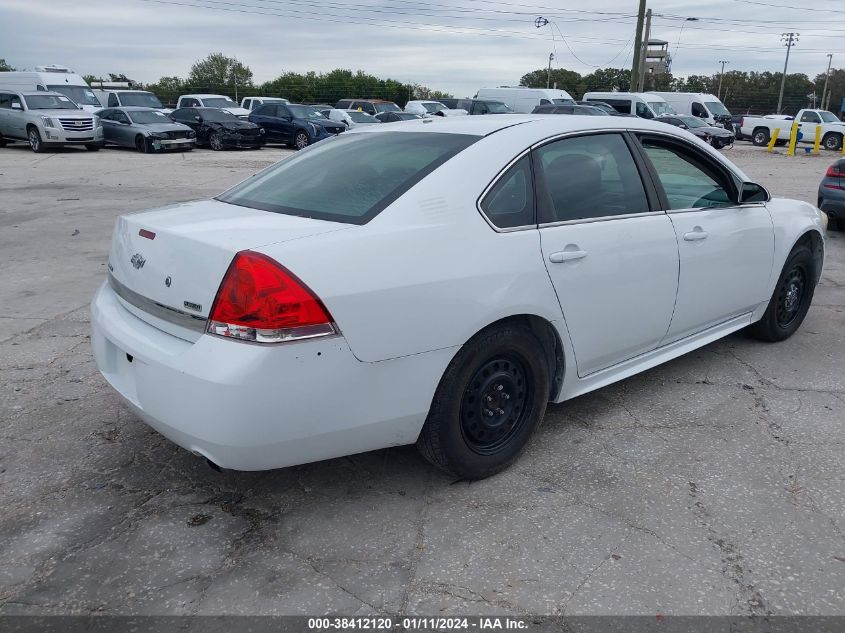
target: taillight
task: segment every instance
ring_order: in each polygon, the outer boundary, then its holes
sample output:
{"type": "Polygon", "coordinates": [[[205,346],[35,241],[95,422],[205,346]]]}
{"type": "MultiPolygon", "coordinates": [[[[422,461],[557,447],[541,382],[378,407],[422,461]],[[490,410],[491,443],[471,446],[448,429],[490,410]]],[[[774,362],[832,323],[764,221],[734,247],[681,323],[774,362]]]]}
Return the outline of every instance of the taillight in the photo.
{"type": "Polygon", "coordinates": [[[828,169],[826,173],[826,177],[839,178],[845,178],[845,172],[839,170],[842,168],[837,164],[835,165],[831,165],[828,169]]]}
{"type": "Polygon", "coordinates": [[[323,304],[303,282],[276,261],[262,254],[250,251],[243,251],[236,254],[223,279],[211,309],[206,332],[220,336],[261,343],[275,343],[337,334],[331,317],[323,304]]]}

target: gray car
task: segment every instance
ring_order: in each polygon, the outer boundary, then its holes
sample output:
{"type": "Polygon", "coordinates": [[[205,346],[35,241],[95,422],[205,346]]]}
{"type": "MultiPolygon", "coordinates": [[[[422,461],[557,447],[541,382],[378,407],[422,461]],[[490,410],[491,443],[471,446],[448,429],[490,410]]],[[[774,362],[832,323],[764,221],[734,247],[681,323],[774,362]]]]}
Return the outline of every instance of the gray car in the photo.
{"type": "Polygon", "coordinates": [[[818,207],[828,215],[829,221],[829,228],[841,230],[845,229],[845,158],[839,160],[830,166],[819,186],[818,197],[818,207]]]}
{"type": "Polygon", "coordinates": [[[121,107],[119,108],[108,108],[98,112],[103,127],[105,143],[127,147],[133,147],[143,153],[173,150],[192,150],[196,142],[196,133],[188,126],[175,122],[162,112],[154,108],[134,107],[121,107]]]}

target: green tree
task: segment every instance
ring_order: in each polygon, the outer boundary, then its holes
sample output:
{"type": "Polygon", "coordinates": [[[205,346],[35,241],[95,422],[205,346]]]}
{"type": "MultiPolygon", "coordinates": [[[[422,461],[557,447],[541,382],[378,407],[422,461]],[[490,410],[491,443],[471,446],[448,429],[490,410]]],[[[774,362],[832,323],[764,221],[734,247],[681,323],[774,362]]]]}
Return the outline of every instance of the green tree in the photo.
{"type": "Polygon", "coordinates": [[[584,77],[579,87],[579,98],[585,93],[591,91],[619,91],[624,92],[630,90],[631,76],[630,70],[614,68],[608,68],[604,69],[597,69],[584,77]]]}
{"type": "Polygon", "coordinates": [[[146,85],[146,89],[155,94],[164,103],[175,104],[179,96],[185,92],[185,85],[183,80],[175,76],[168,76],[160,78],[156,83],[146,85]]]}
{"type": "Polygon", "coordinates": [[[6,72],[15,71],[16,69],[9,64],[8,64],[4,58],[0,58],[0,72],[6,72]]]}
{"type": "Polygon", "coordinates": [[[545,69],[538,69],[525,74],[520,79],[519,85],[535,88],[545,88],[548,86],[555,86],[559,89],[565,90],[571,94],[577,90],[577,87],[582,78],[579,73],[565,69],[557,68],[552,68],[550,74],[547,68],[545,69]]]}
{"type": "Polygon", "coordinates": [[[93,75],[87,74],[82,76],[84,77],[83,78],[86,83],[92,86],[94,82],[98,82],[102,81],[102,78],[99,78],[93,75]]]}
{"type": "MultiPolygon", "coordinates": [[[[828,91],[830,95],[829,103],[830,105],[829,110],[841,116],[842,116],[843,99],[845,99],[845,69],[831,69],[828,84],[828,91]]],[[[821,95],[824,86],[825,74],[823,73],[816,77],[815,83],[819,86],[816,91],[818,95],[821,95]]]]}
{"type": "Polygon", "coordinates": [[[193,89],[228,93],[234,90],[236,86],[240,88],[252,86],[253,73],[249,68],[234,57],[228,57],[221,53],[213,53],[193,64],[187,82],[193,89]]]}

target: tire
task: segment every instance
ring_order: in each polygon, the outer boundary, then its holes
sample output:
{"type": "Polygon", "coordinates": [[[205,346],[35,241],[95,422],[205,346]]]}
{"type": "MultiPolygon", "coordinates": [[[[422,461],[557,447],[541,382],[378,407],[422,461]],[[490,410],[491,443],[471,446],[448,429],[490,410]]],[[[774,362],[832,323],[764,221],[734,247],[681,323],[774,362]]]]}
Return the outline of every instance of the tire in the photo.
{"type": "Polygon", "coordinates": [[[825,149],[832,151],[838,151],[842,149],[843,140],[843,136],[839,134],[833,133],[829,133],[822,139],[822,144],[825,149]]]}
{"type": "Polygon", "coordinates": [[[44,144],[42,140],[39,132],[37,128],[31,125],[28,129],[27,134],[30,146],[33,152],[37,153],[41,153],[45,151],[44,144]]]}
{"type": "Polygon", "coordinates": [[[750,327],[750,333],[756,338],[763,341],[774,342],[785,340],[795,333],[803,321],[811,304],[814,293],[816,277],[815,262],[812,252],[807,246],[802,244],[794,248],[785,263],[768,306],[761,320],[750,327]]]}
{"type": "Polygon", "coordinates": [[[310,144],[310,140],[307,134],[304,130],[299,130],[295,133],[293,146],[297,150],[303,149],[310,144]]]}
{"type": "Polygon", "coordinates": [[[223,142],[221,134],[218,132],[213,132],[209,138],[209,144],[211,149],[215,151],[220,151],[224,150],[223,142]]]}
{"type": "Polygon", "coordinates": [[[102,145],[97,143],[92,143],[94,144],[86,144],[85,146],[87,151],[95,152],[100,150],[103,146],[102,145]]]}
{"type": "Polygon", "coordinates": [[[138,135],[135,139],[135,146],[136,150],[140,153],[149,153],[151,149],[147,140],[143,135],[138,135]]]}
{"type": "Polygon", "coordinates": [[[511,464],[524,447],[544,416],[549,394],[550,378],[543,345],[527,327],[504,323],[481,332],[464,345],[449,365],[436,390],[429,413],[417,442],[417,447],[425,458],[440,469],[467,480],[481,479],[497,473],[511,464]]]}
{"type": "Polygon", "coordinates": [[[765,146],[769,144],[770,138],[770,132],[766,129],[755,129],[752,134],[752,143],[756,146],[765,146]]]}
{"type": "Polygon", "coordinates": [[[2,148],[6,147],[7,143],[7,142],[0,133],[0,148],[2,148]]]}

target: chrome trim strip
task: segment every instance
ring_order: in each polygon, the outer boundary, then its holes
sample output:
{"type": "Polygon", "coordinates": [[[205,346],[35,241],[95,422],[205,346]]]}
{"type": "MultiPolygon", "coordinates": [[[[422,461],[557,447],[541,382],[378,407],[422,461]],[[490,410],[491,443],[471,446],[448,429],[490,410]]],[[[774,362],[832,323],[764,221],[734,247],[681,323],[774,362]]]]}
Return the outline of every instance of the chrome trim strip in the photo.
{"type": "Polygon", "coordinates": [[[188,313],[160,303],[143,296],[127,287],[116,279],[110,271],[108,275],[109,287],[122,299],[140,310],[165,321],[198,332],[205,332],[207,319],[203,316],[188,313]]]}
{"type": "Polygon", "coordinates": [[[606,216],[591,218],[583,218],[568,220],[539,224],[538,228],[549,228],[553,227],[580,224],[618,220],[652,216],[657,216],[666,215],[663,210],[655,211],[606,216]]]}

